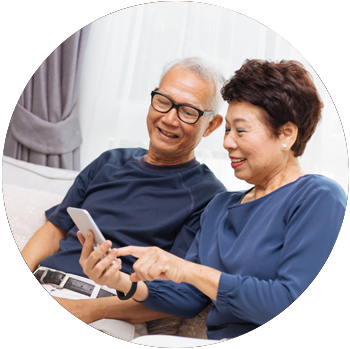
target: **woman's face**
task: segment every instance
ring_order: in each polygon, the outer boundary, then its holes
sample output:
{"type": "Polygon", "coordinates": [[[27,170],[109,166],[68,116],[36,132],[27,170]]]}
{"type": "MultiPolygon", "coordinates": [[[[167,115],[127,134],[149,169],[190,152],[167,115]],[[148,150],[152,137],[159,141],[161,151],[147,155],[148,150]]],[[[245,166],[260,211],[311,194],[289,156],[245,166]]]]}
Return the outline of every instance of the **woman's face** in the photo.
{"type": "Polygon", "coordinates": [[[231,165],[235,172],[235,176],[251,184],[265,186],[269,183],[270,180],[283,171],[283,155],[281,149],[281,140],[277,136],[273,135],[266,125],[263,117],[261,108],[243,100],[240,102],[235,100],[230,103],[225,120],[226,120],[224,142],[224,148],[228,151],[231,161],[231,165]]]}

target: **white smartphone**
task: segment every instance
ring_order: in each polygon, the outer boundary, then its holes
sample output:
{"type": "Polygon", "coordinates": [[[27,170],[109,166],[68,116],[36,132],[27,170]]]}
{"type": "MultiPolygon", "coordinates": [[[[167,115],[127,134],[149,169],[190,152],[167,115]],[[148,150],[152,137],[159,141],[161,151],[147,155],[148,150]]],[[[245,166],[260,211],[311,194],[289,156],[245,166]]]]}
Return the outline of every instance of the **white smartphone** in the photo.
{"type": "MultiPolygon", "coordinates": [[[[106,241],[106,240],[95,222],[87,210],[78,208],[68,207],[67,210],[68,213],[78,228],[86,239],[87,232],[90,230],[94,233],[94,240],[93,245],[94,249],[98,248],[102,244],[106,241]]],[[[106,254],[101,257],[102,260],[111,250],[110,247],[106,254]]],[[[116,263],[113,259],[112,264],[116,263]]]]}

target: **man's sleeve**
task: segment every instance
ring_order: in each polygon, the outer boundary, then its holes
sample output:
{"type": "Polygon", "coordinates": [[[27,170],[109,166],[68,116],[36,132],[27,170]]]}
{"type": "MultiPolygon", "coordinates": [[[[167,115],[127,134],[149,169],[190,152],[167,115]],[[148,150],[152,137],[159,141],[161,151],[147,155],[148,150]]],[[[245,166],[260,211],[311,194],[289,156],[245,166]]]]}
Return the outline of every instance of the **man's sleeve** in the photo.
{"type": "Polygon", "coordinates": [[[63,200],[60,204],[52,207],[45,212],[47,219],[52,223],[68,231],[74,226],[74,224],[67,212],[67,207],[75,207],[80,208],[85,200],[85,194],[89,184],[95,175],[96,170],[101,162],[99,158],[98,158],[79,173],[74,182],[68,191],[63,200]]]}

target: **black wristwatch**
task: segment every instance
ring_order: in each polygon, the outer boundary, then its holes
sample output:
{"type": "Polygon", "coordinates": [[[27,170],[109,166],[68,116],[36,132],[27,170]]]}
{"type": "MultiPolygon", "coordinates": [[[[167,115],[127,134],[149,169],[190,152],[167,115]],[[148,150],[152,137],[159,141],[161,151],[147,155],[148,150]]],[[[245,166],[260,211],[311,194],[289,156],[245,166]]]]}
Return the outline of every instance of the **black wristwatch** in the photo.
{"type": "MultiPolygon", "coordinates": [[[[137,282],[132,282],[132,285],[128,293],[126,294],[117,290],[117,295],[120,300],[127,300],[131,298],[135,293],[137,289],[137,282]]],[[[124,272],[127,274],[131,275],[131,273],[129,272],[124,272]]]]}

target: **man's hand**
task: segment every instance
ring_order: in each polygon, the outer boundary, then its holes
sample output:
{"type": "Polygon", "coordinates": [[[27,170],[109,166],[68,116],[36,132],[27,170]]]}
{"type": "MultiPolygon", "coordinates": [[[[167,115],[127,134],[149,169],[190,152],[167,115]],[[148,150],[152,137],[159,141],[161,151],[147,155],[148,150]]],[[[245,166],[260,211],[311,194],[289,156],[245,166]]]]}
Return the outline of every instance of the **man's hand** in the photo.
{"type": "Polygon", "coordinates": [[[171,280],[177,283],[184,282],[186,279],[186,272],[189,262],[157,247],[145,247],[130,246],[126,247],[120,248],[117,251],[117,256],[122,256],[131,255],[139,259],[132,265],[135,272],[130,278],[133,282],[140,281],[167,280],[171,280]]]}
{"type": "Polygon", "coordinates": [[[113,288],[126,293],[130,290],[131,282],[128,275],[119,271],[121,264],[121,260],[116,258],[117,254],[117,250],[113,249],[102,259],[101,259],[108,251],[112,245],[111,241],[106,241],[94,251],[93,246],[94,234],[90,231],[89,231],[85,240],[80,230],[77,235],[79,240],[83,245],[81,256],[79,262],[83,269],[83,271],[91,280],[100,285],[106,285],[111,288],[113,288]]]}

